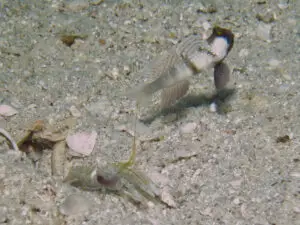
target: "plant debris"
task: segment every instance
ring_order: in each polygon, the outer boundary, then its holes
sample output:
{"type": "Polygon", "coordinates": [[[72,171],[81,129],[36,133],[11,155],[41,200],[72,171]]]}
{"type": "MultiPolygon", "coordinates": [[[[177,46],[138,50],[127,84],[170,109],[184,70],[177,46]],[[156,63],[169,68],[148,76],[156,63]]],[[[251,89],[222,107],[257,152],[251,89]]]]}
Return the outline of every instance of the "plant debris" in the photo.
{"type": "Polygon", "coordinates": [[[57,175],[61,176],[64,172],[64,164],[66,157],[66,142],[65,140],[69,131],[75,124],[74,118],[69,118],[60,122],[54,127],[45,124],[43,120],[38,120],[28,129],[25,132],[17,143],[17,145],[21,151],[26,153],[29,158],[35,163],[42,157],[42,153],[44,149],[49,149],[53,150],[51,158],[51,163],[52,175],[57,175]]]}
{"type": "Polygon", "coordinates": [[[61,35],[60,39],[63,43],[69,47],[71,47],[74,43],[76,39],[86,39],[87,37],[87,35],[76,35],[68,34],[70,35],[64,34],[66,35],[61,35]]]}
{"type": "Polygon", "coordinates": [[[277,137],[276,139],[276,143],[286,143],[290,141],[291,140],[289,136],[288,135],[284,135],[284,136],[277,137]]]}
{"type": "Polygon", "coordinates": [[[66,137],[66,131],[61,132],[60,130],[56,130],[56,131],[47,128],[42,120],[37,120],[33,125],[32,127],[25,131],[25,133],[22,137],[17,143],[20,150],[27,153],[31,150],[37,150],[41,151],[45,149],[52,149],[55,144],[56,143],[65,139],[66,137]]]}

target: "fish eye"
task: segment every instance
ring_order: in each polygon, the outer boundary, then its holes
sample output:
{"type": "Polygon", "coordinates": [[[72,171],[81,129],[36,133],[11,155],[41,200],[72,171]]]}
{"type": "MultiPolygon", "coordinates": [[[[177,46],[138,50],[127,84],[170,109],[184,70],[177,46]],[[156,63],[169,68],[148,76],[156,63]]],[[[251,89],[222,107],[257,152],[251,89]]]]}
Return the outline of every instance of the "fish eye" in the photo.
{"type": "Polygon", "coordinates": [[[97,175],[97,181],[101,184],[106,185],[109,181],[102,176],[101,175],[97,175]]]}
{"type": "Polygon", "coordinates": [[[117,183],[118,179],[115,177],[111,179],[107,179],[104,177],[100,175],[97,175],[97,181],[101,184],[105,186],[109,186],[114,185],[117,183]]]}

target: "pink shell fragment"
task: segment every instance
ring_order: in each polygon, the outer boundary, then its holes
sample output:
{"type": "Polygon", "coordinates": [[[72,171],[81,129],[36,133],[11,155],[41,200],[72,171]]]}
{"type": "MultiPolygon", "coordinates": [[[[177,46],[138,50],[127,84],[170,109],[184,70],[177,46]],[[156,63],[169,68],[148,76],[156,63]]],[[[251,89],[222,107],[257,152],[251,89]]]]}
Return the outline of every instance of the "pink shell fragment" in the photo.
{"type": "Polygon", "coordinates": [[[18,113],[18,111],[12,107],[8,105],[3,105],[5,104],[1,105],[0,106],[0,116],[2,116],[7,117],[12,116],[18,113]]]}
{"type": "Polygon", "coordinates": [[[68,146],[73,152],[81,154],[85,156],[87,156],[91,154],[94,148],[96,141],[97,136],[97,132],[95,131],[90,132],[92,133],[87,132],[83,132],[77,133],[70,135],[67,136],[66,141],[68,146]]]}

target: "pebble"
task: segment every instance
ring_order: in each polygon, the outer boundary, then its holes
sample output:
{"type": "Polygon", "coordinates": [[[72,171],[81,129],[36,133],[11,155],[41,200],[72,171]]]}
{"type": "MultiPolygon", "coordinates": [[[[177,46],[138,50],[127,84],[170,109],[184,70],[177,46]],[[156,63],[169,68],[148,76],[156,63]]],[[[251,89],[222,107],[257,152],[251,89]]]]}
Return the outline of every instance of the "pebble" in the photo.
{"type": "Polygon", "coordinates": [[[65,8],[69,10],[74,12],[78,12],[85,9],[89,7],[89,2],[85,0],[74,0],[70,2],[71,3],[66,4],[65,8]]]}
{"type": "Polygon", "coordinates": [[[288,2],[290,1],[286,0],[280,0],[278,4],[278,7],[283,10],[283,9],[287,9],[289,6],[288,2]]]}
{"type": "Polygon", "coordinates": [[[36,109],[37,107],[37,105],[35,104],[31,104],[27,106],[27,109],[31,110],[32,109],[36,109]]]}
{"type": "Polygon", "coordinates": [[[111,75],[114,80],[116,80],[119,76],[119,69],[115,67],[111,70],[111,75]]]}
{"type": "Polygon", "coordinates": [[[235,205],[239,205],[240,203],[240,199],[239,198],[235,198],[233,201],[233,202],[235,205]]]}
{"type": "Polygon", "coordinates": [[[74,215],[82,214],[86,212],[88,212],[92,205],[92,203],[85,197],[81,195],[77,194],[73,194],[73,195],[68,196],[62,204],[60,205],[59,210],[61,214],[69,216],[74,215]]]}
{"type": "Polygon", "coordinates": [[[197,124],[193,122],[185,124],[185,125],[180,129],[181,133],[186,134],[194,132],[197,126],[197,124]]]}
{"type": "Polygon", "coordinates": [[[155,184],[158,184],[162,186],[166,186],[166,185],[170,184],[171,181],[170,180],[167,176],[158,172],[154,171],[153,171],[149,173],[148,174],[149,178],[154,181],[157,183],[155,184]]]}
{"type": "Polygon", "coordinates": [[[243,181],[242,179],[238,180],[236,180],[229,182],[231,186],[232,185],[233,188],[238,189],[239,189],[243,181]]]}
{"type": "Polygon", "coordinates": [[[293,208],[294,212],[299,213],[300,213],[300,207],[295,207],[293,208]]]}
{"type": "Polygon", "coordinates": [[[69,110],[72,115],[72,116],[76,117],[80,117],[81,116],[81,112],[75,107],[77,106],[72,105],[74,106],[71,106],[69,110]]]}
{"type": "Polygon", "coordinates": [[[299,179],[300,181],[300,172],[294,171],[290,173],[290,176],[296,179],[299,179]]]}
{"type": "Polygon", "coordinates": [[[111,114],[113,111],[113,107],[111,103],[108,99],[102,99],[96,102],[92,102],[88,105],[85,106],[87,111],[93,116],[98,116],[102,118],[100,119],[106,119],[111,118],[111,114]]]}
{"type": "Polygon", "coordinates": [[[257,37],[264,41],[269,42],[271,42],[271,33],[272,25],[260,23],[259,24],[257,28],[256,33],[257,37]]]}
{"type": "Polygon", "coordinates": [[[239,55],[241,58],[244,58],[249,55],[249,50],[244,48],[240,50],[239,55]]]}
{"type": "Polygon", "coordinates": [[[169,207],[176,208],[177,206],[177,205],[173,197],[168,190],[168,188],[163,188],[161,195],[161,200],[166,203],[169,207]]]}
{"type": "Polygon", "coordinates": [[[130,73],[130,67],[127,65],[126,64],[123,68],[124,73],[127,75],[130,73]]]}
{"type": "Polygon", "coordinates": [[[283,72],[282,76],[285,80],[290,81],[292,78],[290,74],[284,73],[283,72]]]}
{"type": "Polygon", "coordinates": [[[270,59],[268,62],[268,64],[271,70],[278,69],[280,67],[281,63],[282,62],[276,59],[270,59]]]}
{"type": "Polygon", "coordinates": [[[0,206],[0,223],[2,224],[3,223],[7,223],[8,217],[7,219],[7,214],[8,210],[6,206],[0,206]]]}
{"type": "Polygon", "coordinates": [[[205,209],[203,209],[205,210],[200,213],[206,216],[212,216],[212,208],[208,207],[205,209]]]}
{"type": "Polygon", "coordinates": [[[212,3],[208,1],[205,2],[204,0],[204,3],[201,3],[201,1],[197,10],[198,13],[213,13],[217,12],[217,8],[216,8],[215,4],[212,3]]]}
{"type": "Polygon", "coordinates": [[[264,22],[265,23],[270,23],[274,21],[275,21],[275,14],[271,11],[270,10],[264,13],[260,13],[256,15],[256,18],[260,21],[264,22]]]}
{"type": "Polygon", "coordinates": [[[204,30],[208,31],[211,27],[211,25],[208,21],[204,21],[202,24],[204,30]]]}
{"type": "Polygon", "coordinates": [[[210,112],[217,112],[217,104],[214,102],[210,104],[209,108],[210,112]]]}

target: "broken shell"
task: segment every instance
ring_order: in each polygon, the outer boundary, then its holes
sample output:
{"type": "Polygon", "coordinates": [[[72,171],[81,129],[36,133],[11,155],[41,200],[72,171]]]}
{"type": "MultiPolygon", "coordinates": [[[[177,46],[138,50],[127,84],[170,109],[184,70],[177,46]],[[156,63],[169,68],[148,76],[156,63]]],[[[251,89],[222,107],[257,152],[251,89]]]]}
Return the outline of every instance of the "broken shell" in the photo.
{"type": "Polygon", "coordinates": [[[68,135],[66,139],[66,141],[68,145],[69,148],[76,153],[83,154],[81,155],[87,156],[91,154],[94,148],[95,142],[96,144],[97,132],[95,131],[90,132],[92,133],[85,132],[77,133],[72,135],[68,135]]]}
{"type": "Polygon", "coordinates": [[[167,189],[168,188],[163,188],[161,195],[161,200],[165,203],[170,207],[175,208],[177,207],[177,205],[173,197],[167,189]]]}
{"type": "Polygon", "coordinates": [[[76,117],[80,117],[81,116],[81,112],[75,107],[77,106],[72,105],[74,106],[71,106],[69,110],[72,115],[72,116],[76,117]]]}
{"type": "Polygon", "coordinates": [[[7,117],[12,116],[18,113],[18,111],[12,107],[8,105],[3,105],[5,104],[1,105],[0,106],[0,116],[2,116],[7,117]]]}
{"type": "Polygon", "coordinates": [[[52,175],[59,175],[59,176],[63,175],[64,171],[64,166],[66,155],[65,156],[66,152],[65,141],[60,141],[54,145],[53,150],[51,157],[51,163],[52,175]]]}

